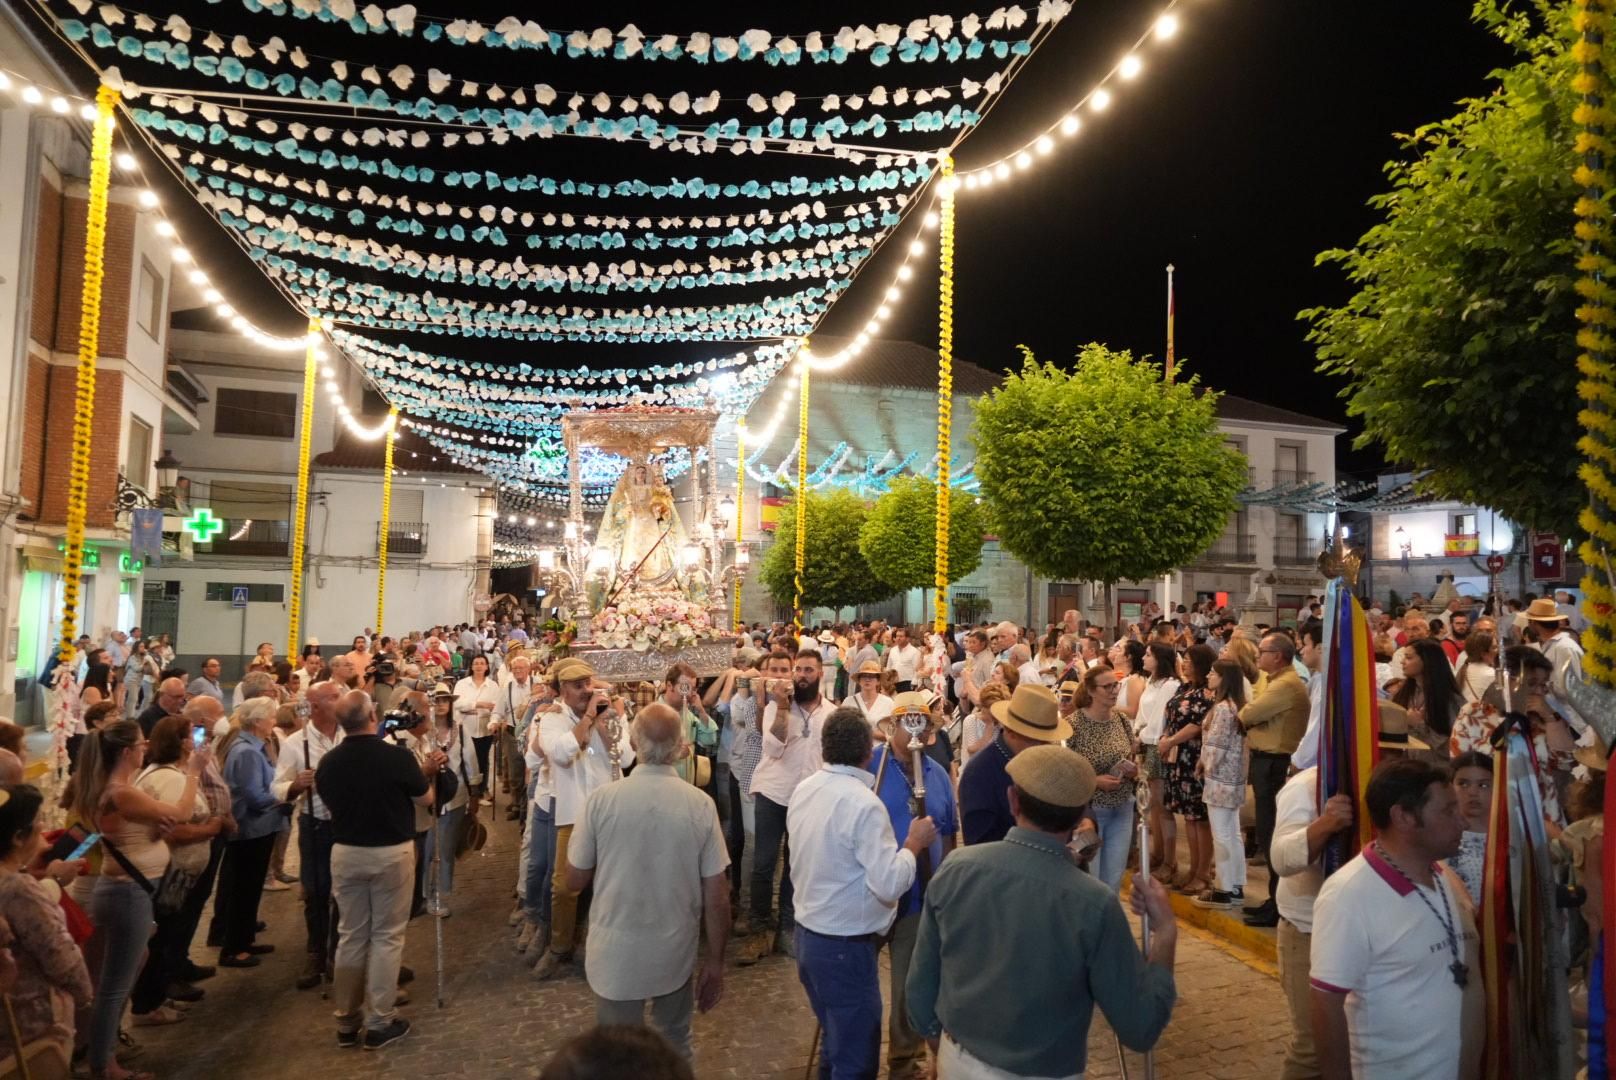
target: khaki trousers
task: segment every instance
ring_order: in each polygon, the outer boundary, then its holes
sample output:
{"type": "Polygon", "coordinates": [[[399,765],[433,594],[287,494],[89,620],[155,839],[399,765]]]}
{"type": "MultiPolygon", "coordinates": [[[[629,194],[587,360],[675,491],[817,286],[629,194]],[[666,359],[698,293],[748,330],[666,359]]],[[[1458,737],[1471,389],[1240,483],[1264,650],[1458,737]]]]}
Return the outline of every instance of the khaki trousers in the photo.
{"type": "Polygon", "coordinates": [[[1311,1027],[1310,946],[1311,935],[1301,931],[1286,919],[1281,918],[1278,925],[1277,944],[1280,979],[1290,1013],[1293,1035],[1287,1048],[1280,1080],[1316,1080],[1321,1076],[1311,1027]]]}
{"type": "Polygon", "coordinates": [[[362,1019],[361,1004],[368,1000],[367,1026],[374,1030],[385,1027],[394,1018],[400,964],[413,893],[414,843],[407,841],[398,845],[369,848],[335,843],[331,855],[332,894],[339,911],[339,933],[334,966],[332,998],[340,1031],[357,1032],[362,1019]]]}
{"type": "Polygon", "coordinates": [[[552,881],[552,915],[549,950],[560,955],[570,955],[574,950],[579,893],[569,890],[566,885],[567,849],[573,830],[573,824],[556,827],[554,871],[552,881]]]}

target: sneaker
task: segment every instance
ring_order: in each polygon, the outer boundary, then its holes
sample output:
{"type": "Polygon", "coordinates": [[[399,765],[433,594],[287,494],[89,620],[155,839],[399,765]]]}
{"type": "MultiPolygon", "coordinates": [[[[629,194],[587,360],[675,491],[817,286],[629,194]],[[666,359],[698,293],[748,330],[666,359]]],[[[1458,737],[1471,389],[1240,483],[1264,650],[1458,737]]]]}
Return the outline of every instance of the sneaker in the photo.
{"type": "Polygon", "coordinates": [[[562,974],[562,969],[571,965],[573,958],[571,953],[561,954],[547,949],[533,969],[533,979],[540,981],[548,980],[562,974]]]}
{"type": "Polygon", "coordinates": [[[752,934],[742,945],[738,953],[737,962],[740,966],[749,966],[768,956],[773,951],[775,936],[772,932],[765,928],[752,934]]]}
{"type": "Polygon", "coordinates": [[[401,1018],[396,1018],[383,1028],[366,1030],[364,1037],[364,1049],[368,1051],[378,1050],[401,1039],[410,1032],[411,1026],[408,1020],[401,1018]]]}
{"type": "Polygon", "coordinates": [[[349,1049],[356,1048],[360,1045],[361,1039],[361,1035],[359,1031],[346,1032],[338,1030],[336,1038],[338,1049],[349,1049]]]}
{"type": "Polygon", "coordinates": [[[1193,906],[1204,909],[1228,909],[1234,907],[1237,902],[1228,892],[1214,889],[1210,889],[1191,899],[1193,906]]]}

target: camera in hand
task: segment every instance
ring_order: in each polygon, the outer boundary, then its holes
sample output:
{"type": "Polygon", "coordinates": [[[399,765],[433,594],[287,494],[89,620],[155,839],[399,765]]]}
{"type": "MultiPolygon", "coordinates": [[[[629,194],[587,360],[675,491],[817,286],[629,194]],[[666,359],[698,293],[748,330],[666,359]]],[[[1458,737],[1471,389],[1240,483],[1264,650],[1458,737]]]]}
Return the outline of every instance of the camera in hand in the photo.
{"type": "Polygon", "coordinates": [[[393,677],[396,673],[396,665],[391,657],[383,656],[372,661],[367,668],[366,677],[374,679],[385,679],[393,677]]]}
{"type": "Polygon", "coordinates": [[[411,704],[405,703],[398,708],[390,710],[383,715],[381,723],[381,734],[395,736],[401,732],[411,732],[426,720],[425,716],[417,712],[411,704]]]}

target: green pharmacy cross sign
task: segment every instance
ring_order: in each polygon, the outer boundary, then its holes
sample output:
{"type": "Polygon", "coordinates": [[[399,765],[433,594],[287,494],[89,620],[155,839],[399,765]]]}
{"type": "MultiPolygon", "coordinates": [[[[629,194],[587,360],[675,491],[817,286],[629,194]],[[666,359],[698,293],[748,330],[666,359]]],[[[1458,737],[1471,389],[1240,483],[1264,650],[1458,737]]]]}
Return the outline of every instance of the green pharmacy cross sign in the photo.
{"type": "Polygon", "coordinates": [[[182,527],[191,534],[196,543],[209,543],[215,534],[223,530],[225,526],[223,521],[214,517],[208,507],[200,507],[195,509],[192,515],[182,522],[182,527]]]}

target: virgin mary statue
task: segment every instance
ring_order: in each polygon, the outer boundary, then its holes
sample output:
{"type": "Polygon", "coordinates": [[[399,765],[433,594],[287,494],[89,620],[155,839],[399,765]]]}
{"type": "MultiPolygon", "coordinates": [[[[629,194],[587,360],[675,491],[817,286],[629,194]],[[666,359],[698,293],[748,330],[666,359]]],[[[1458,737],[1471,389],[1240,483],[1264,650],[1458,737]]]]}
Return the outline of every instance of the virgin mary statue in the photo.
{"type": "Polygon", "coordinates": [[[616,593],[620,599],[638,594],[677,594],[690,599],[690,589],[679,573],[679,557],[688,539],[674,506],[673,496],[658,463],[642,460],[631,462],[620,477],[606,505],[595,547],[612,553],[614,570],[606,596],[616,593]]]}

